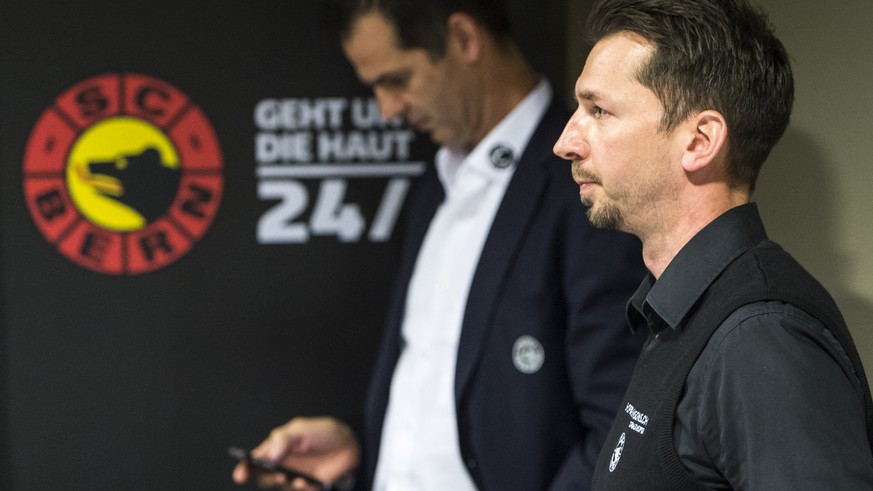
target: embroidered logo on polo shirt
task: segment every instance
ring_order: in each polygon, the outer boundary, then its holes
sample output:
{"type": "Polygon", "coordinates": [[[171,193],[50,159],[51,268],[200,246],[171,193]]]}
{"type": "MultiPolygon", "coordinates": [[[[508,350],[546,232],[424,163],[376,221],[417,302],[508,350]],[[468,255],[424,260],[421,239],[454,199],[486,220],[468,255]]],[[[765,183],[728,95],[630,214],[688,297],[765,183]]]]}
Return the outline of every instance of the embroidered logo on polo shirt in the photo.
{"type": "Polygon", "coordinates": [[[498,144],[491,149],[490,156],[491,161],[494,166],[500,169],[504,169],[509,167],[515,163],[515,157],[511,148],[502,144],[498,144]]]}
{"type": "Polygon", "coordinates": [[[632,430],[640,434],[644,434],[649,421],[649,416],[637,410],[632,404],[628,403],[624,411],[630,416],[631,420],[628,427],[632,430]]]}
{"type": "Polygon", "coordinates": [[[545,354],[542,344],[534,337],[527,335],[523,335],[516,340],[513,346],[513,365],[521,372],[527,374],[532,374],[540,370],[544,362],[545,354]]]}
{"type": "Polygon", "coordinates": [[[609,472],[614,472],[616,468],[621,457],[626,439],[626,434],[622,433],[619,439],[618,443],[611,456],[609,468],[609,472]]]}

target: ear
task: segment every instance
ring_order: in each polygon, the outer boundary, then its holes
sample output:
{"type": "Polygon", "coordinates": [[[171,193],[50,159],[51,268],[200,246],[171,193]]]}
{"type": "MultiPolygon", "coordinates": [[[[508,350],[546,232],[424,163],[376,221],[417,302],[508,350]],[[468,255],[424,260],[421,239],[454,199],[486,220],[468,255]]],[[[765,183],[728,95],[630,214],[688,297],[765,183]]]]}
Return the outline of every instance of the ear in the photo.
{"type": "Polygon", "coordinates": [[[482,49],[484,32],[480,25],[470,15],[463,13],[453,13],[448,17],[447,24],[447,42],[449,49],[456,48],[461,54],[463,58],[468,61],[475,61],[480,58],[482,49]]]}
{"type": "Polygon", "coordinates": [[[706,110],[691,116],[684,125],[687,129],[687,143],[682,159],[682,165],[686,172],[693,172],[701,170],[719,157],[727,148],[728,127],[725,119],[719,112],[712,110],[706,110]]]}

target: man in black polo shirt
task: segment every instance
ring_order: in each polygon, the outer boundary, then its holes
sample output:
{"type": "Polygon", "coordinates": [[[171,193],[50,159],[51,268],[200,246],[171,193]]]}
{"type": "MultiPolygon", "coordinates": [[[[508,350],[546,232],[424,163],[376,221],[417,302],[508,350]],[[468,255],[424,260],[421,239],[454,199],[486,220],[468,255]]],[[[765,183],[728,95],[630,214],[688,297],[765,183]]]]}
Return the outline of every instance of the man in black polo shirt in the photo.
{"type": "Polygon", "coordinates": [[[756,207],[749,201],[760,167],[788,124],[793,98],[793,81],[788,56],[763,15],[742,0],[604,0],[592,11],[590,30],[596,43],[575,86],[579,106],[556,145],[555,153],[572,162],[572,171],[591,222],[600,227],[629,231],[642,239],[644,260],[650,272],[627,306],[633,329],[647,329],[650,335],[617,418],[601,452],[594,476],[594,489],[873,489],[873,410],[869,387],[855,345],[831,296],[793,258],[768,239],[756,207]]]}

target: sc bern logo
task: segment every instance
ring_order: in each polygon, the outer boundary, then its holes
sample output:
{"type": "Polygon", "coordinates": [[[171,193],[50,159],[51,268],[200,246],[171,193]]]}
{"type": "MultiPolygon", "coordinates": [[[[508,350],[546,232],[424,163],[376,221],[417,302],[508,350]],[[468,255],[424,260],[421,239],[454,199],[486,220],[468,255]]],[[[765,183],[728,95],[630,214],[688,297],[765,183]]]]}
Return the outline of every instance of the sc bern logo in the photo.
{"type": "Polygon", "coordinates": [[[27,145],[24,160],[24,191],[30,213],[43,236],[62,254],[79,266],[110,275],[136,275],[160,269],[185,255],[206,232],[218,210],[223,187],[223,160],[219,143],[205,114],[178,89],[160,80],[142,74],[107,74],[82,81],[61,94],[37,121],[27,145]]]}

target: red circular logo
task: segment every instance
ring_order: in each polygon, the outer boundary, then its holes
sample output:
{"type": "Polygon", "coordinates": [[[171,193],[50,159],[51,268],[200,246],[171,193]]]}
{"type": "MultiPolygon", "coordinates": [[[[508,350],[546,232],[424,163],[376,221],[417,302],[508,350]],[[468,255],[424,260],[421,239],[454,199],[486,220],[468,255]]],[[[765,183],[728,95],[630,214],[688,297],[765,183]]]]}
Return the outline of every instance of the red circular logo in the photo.
{"type": "Polygon", "coordinates": [[[206,232],[218,211],[223,188],[223,158],[214,130],[203,112],[178,89],[160,80],[142,74],[107,74],[80,82],[60,95],[38,120],[27,144],[24,160],[24,191],[30,213],[44,237],[62,254],[78,265],[101,273],[115,275],[136,275],[160,269],[185,255],[206,232]]]}

